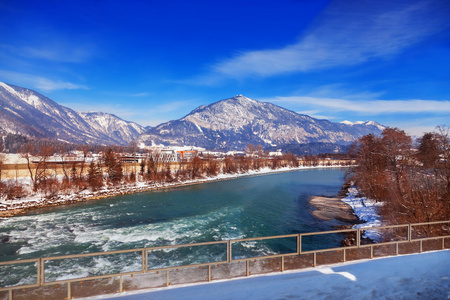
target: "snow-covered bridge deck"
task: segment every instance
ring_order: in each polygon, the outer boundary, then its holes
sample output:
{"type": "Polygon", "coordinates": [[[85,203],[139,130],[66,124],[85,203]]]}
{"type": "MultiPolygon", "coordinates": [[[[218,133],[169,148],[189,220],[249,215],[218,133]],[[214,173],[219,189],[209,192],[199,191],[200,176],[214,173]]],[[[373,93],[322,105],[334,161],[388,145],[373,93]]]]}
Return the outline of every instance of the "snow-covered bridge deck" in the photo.
{"type": "Polygon", "coordinates": [[[440,251],[356,261],[276,274],[263,275],[224,281],[185,286],[176,286],[148,291],[126,292],[121,294],[86,298],[93,299],[142,300],[149,299],[155,300],[162,299],[216,299],[314,299],[450,299],[450,250],[440,251]]]}

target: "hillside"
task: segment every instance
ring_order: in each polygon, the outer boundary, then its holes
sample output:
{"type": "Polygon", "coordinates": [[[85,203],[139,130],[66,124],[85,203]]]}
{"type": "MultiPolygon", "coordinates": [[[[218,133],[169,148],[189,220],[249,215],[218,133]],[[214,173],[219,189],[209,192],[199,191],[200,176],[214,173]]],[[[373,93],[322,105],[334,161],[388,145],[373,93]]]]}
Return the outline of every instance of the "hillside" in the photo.
{"type": "Polygon", "coordinates": [[[303,146],[309,144],[315,144],[319,146],[326,143],[330,148],[348,145],[360,137],[369,133],[380,134],[384,127],[374,121],[352,123],[348,122],[338,123],[333,123],[327,120],[319,120],[306,115],[302,115],[270,103],[266,103],[251,99],[241,95],[222,100],[207,106],[202,105],[181,119],[167,122],[152,128],[138,138],[138,142],[147,145],[161,145],[172,146],[189,145],[203,147],[208,149],[241,150],[249,144],[259,144],[266,148],[289,148],[295,150],[297,146],[303,146]]]}
{"type": "Polygon", "coordinates": [[[60,105],[54,101],[32,90],[7,84],[0,82],[0,132],[7,133],[17,133],[30,137],[54,139],[59,141],[73,143],[82,143],[106,145],[113,144],[126,145],[144,131],[143,127],[135,123],[125,121],[113,115],[104,113],[79,113],[67,107],[60,105]]]}

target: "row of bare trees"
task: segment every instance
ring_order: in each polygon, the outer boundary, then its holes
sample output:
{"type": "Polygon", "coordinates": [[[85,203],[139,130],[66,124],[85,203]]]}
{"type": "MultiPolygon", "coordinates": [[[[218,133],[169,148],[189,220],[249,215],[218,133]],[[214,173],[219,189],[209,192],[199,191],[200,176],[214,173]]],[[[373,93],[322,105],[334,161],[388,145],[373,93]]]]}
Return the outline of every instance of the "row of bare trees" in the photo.
{"type": "Polygon", "coordinates": [[[26,195],[28,189],[30,193],[39,194],[49,198],[64,194],[76,193],[86,189],[94,191],[98,190],[105,186],[117,186],[138,182],[156,183],[179,182],[207,177],[214,177],[221,173],[226,174],[246,173],[250,171],[255,171],[265,168],[277,169],[283,167],[314,166],[318,165],[320,159],[316,156],[307,156],[300,158],[291,153],[284,153],[278,156],[270,157],[268,151],[263,151],[262,146],[249,145],[246,149],[245,154],[217,158],[210,155],[198,155],[189,159],[181,158],[176,162],[172,161],[167,155],[159,151],[150,151],[137,153],[136,147],[125,148],[81,146],[75,149],[62,146],[64,145],[36,144],[31,142],[23,145],[20,149],[20,155],[26,163],[26,169],[31,187],[27,189],[20,180],[10,180],[3,182],[1,177],[2,161],[0,156],[0,196],[9,199],[21,198],[26,195]],[[73,150],[77,150],[76,155],[73,150]]]}
{"type": "Polygon", "coordinates": [[[396,224],[450,220],[450,128],[443,126],[437,128],[436,132],[425,133],[418,141],[418,145],[413,145],[412,138],[403,131],[396,128],[390,128],[383,130],[381,137],[370,134],[363,137],[356,143],[351,152],[355,157],[357,166],[352,169],[349,179],[354,182],[365,196],[384,203],[381,210],[382,216],[387,223],[396,224]]]}

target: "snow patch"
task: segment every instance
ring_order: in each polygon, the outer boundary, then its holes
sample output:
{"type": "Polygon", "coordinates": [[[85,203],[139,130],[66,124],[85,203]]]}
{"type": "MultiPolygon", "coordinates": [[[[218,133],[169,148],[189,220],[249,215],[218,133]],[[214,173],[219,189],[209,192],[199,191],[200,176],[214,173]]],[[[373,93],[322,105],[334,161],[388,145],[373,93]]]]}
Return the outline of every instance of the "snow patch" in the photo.
{"type": "MultiPolygon", "coordinates": [[[[355,187],[350,187],[348,191],[347,197],[340,200],[351,206],[357,216],[361,220],[365,223],[354,225],[353,228],[359,228],[378,227],[382,225],[380,216],[378,213],[378,208],[384,204],[364,197],[360,197],[358,189],[355,187]]],[[[381,233],[377,230],[369,230],[364,233],[363,237],[369,238],[376,242],[382,242],[382,237],[381,233]]]]}

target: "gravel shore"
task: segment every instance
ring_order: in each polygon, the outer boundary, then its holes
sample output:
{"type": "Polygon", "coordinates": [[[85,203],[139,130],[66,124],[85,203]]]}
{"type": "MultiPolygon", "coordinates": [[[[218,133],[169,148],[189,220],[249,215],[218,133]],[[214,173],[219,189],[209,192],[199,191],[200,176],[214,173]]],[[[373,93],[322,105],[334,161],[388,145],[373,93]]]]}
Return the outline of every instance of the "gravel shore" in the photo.
{"type": "Polygon", "coordinates": [[[355,214],[352,208],[347,204],[340,200],[342,199],[337,197],[332,197],[314,196],[310,201],[311,205],[317,209],[311,213],[316,217],[323,220],[330,220],[335,219],[344,222],[352,224],[358,224],[362,222],[359,219],[355,214]]]}

